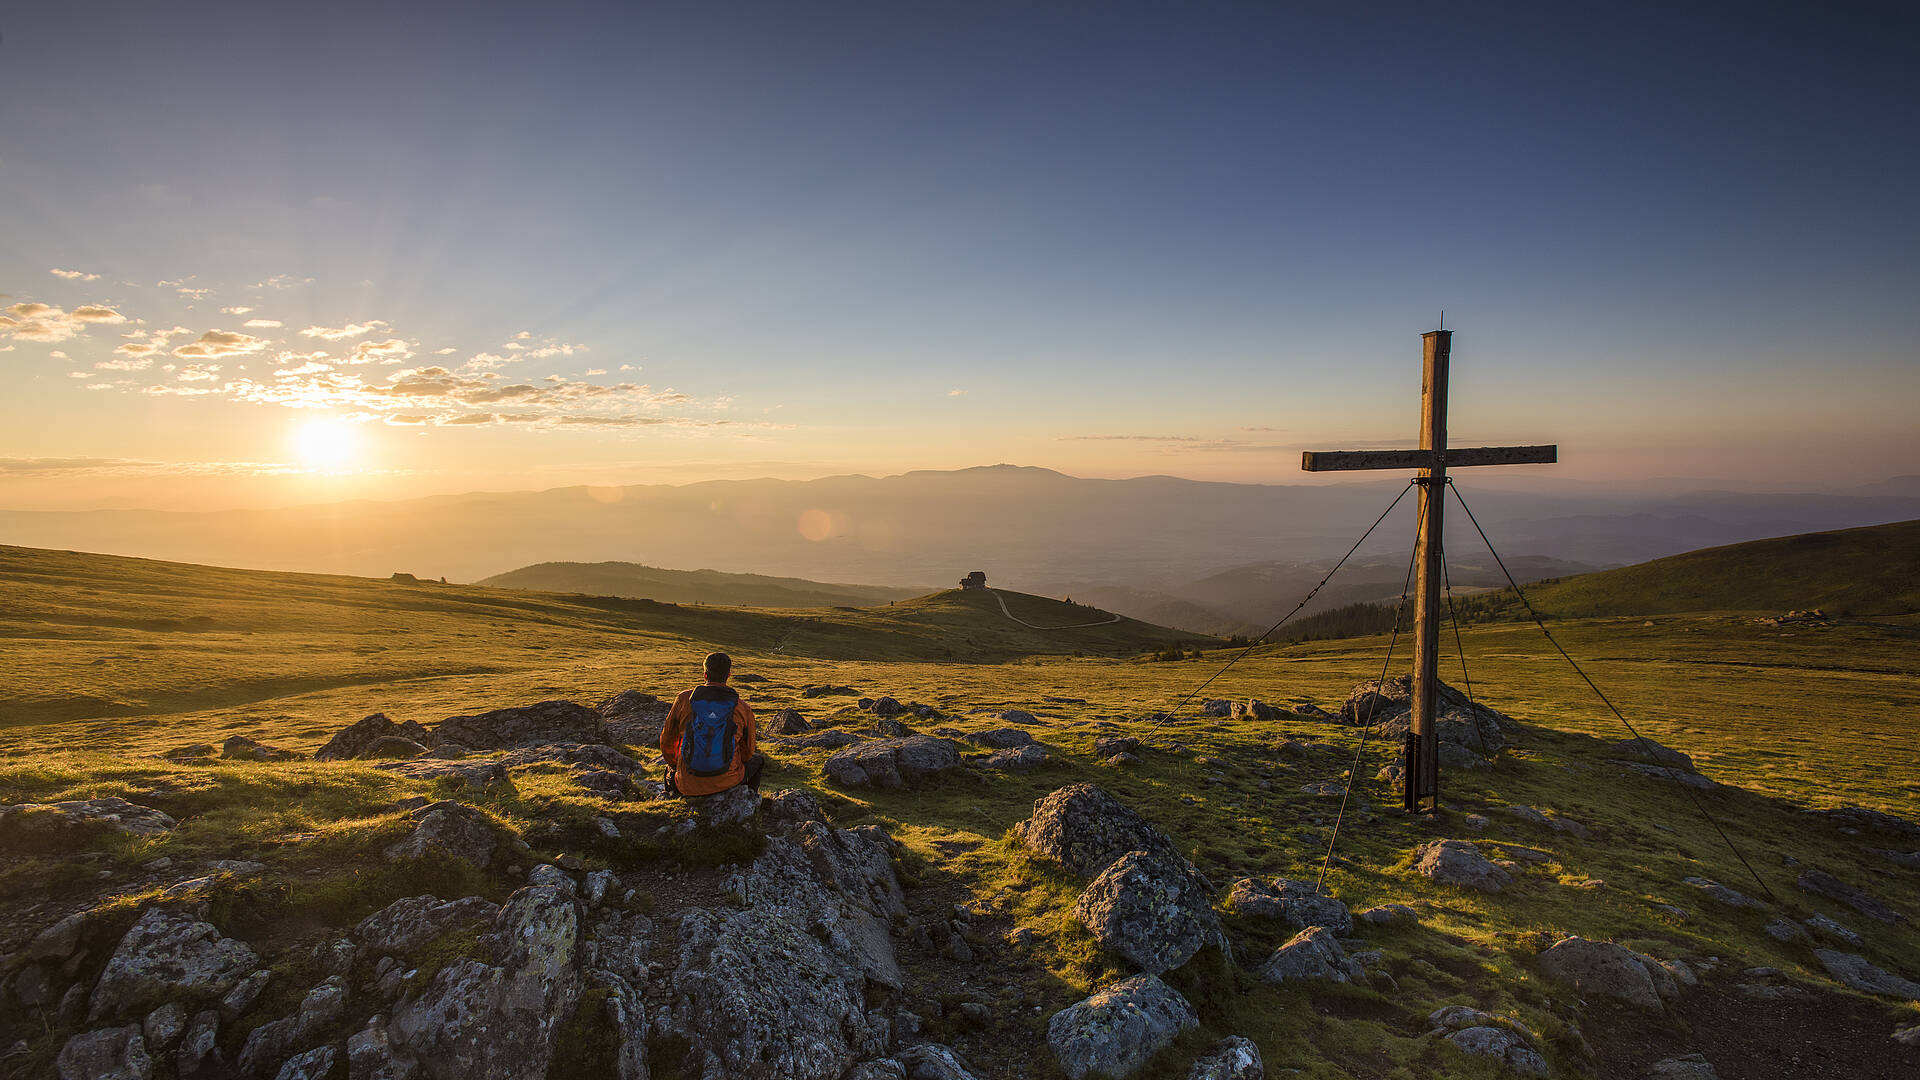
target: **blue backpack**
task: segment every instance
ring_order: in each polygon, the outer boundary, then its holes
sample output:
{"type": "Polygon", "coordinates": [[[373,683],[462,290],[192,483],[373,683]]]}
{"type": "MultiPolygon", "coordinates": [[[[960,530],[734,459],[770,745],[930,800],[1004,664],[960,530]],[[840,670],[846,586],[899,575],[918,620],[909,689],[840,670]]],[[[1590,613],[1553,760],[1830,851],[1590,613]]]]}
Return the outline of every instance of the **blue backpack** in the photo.
{"type": "Polygon", "coordinates": [[[690,703],[693,714],[682,734],[680,745],[680,766],[692,775],[707,777],[724,774],[734,765],[736,728],[733,718],[737,697],[717,700],[695,698],[690,703]]]}

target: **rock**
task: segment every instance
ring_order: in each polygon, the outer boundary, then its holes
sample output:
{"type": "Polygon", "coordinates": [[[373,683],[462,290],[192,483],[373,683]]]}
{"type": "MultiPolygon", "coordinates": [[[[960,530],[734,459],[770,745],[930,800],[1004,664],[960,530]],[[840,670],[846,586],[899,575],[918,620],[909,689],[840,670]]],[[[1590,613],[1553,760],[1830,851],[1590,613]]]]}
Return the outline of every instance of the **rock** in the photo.
{"type": "Polygon", "coordinates": [[[905,738],[878,740],[845,748],[829,756],[824,767],[828,777],[845,786],[893,788],[917,787],[928,778],[959,767],[961,762],[957,745],[949,740],[926,736],[910,736],[905,738]]]}
{"type": "Polygon", "coordinates": [[[819,822],[801,822],[786,836],[773,836],[753,863],[725,879],[723,890],[762,918],[778,918],[818,939],[830,959],[862,981],[898,989],[904,983],[889,933],[894,920],[907,916],[903,892],[892,867],[890,842],[880,829],[835,830],[819,822]]]}
{"type": "Polygon", "coordinates": [[[413,810],[409,816],[417,825],[409,836],[385,849],[387,859],[414,859],[434,856],[462,860],[482,869],[488,866],[497,846],[495,828],[490,818],[470,806],[449,800],[441,800],[413,810]]]}
{"type": "Polygon", "coordinates": [[[1323,798],[1336,798],[1343,797],[1346,789],[1342,783],[1329,781],[1310,783],[1303,785],[1299,789],[1301,793],[1323,798]]]}
{"type": "Polygon", "coordinates": [[[1897,923],[1902,917],[1887,905],[1856,887],[1816,869],[1807,869],[1800,874],[1796,883],[1802,890],[1814,893],[1842,903],[1865,915],[1886,923],[1897,923]]]}
{"type": "Polygon", "coordinates": [[[130,1026],[97,1030],[73,1036],[63,1045],[54,1065],[61,1080],[149,1080],[153,1075],[152,1062],[145,1047],[140,1027],[130,1026]]]}
{"type": "Polygon", "coordinates": [[[904,714],[908,711],[907,707],[891,696],[882,696],[874,701],[870,707],[871,711],[880,717],[892,717],[904,714]]]}
{"type": "Polygon", "coordinates": [[[974,745],[989,749],[1005,749],[1036,745],[1035,741],[1029,733],[1018,728],[1000,728],[968,735],[965,738],[974,745]]]}
{"type": "Polygon", "coordinates": [[[1059,789],[1036,801],[1033,815],[1013,828],[1029,850],[1059,862],[1077,874],[1093,876],[1129,851],[1149,851],[1180,858],[1171,840],[1134,811],[1094,784],[1078,783],[1059,789]]]}
{"type": "Polygon", "coordinates": [[[1646,1011],[1659,1011],[1665,999],[1677,995],[1678,989],[1671,974],[1655,960],[1619,945],[1569,936],[1539,955],[1538,965],[1544,977],[1571,986],[1583,996],[1608,998],[1646,1011]]]}
{"type": "Polygon", "coordinates": [[[1107,758],[1121,754],[1137,754],[1142,746],[1137,738],[1125,736],[1102,736],[1094,740],[1093,752],[1096,757],[1107,758]]]}
{"type": "Polygon", "coordinates": [[[377,1015],[368,1026],[348,1038],[346,1044],[349,1080],[411,1080],[417,1069],[412,1061],[395,1058],[384,1023],[377,1015]]]}
{"type": "Polygon", "coordinates": [[[387,1030],[395,1051],[417,1057],[423,1075],[434,1080],[505,1080],[546,1074],[559,1027],[572,1013],[580,991],[578,907],[572,898],[556,889],[530,886],[516,891],[502,907],[482,941],[489,959],[459,959],[444,966],[417,998],[399,1005],[387,1030]]]}
{"type": "Polygon", "coordinates": [[[1805,811],[1810,816],[1824,820],[1839,827],[1875,831],[1897,835],[1912,840],[1920,840],[1920,824],[1894,815],[1871,809],[1857,806],[1845,806],[1837,808],[1805,811]]]}
{"type": "Polygon", "coordinates": [[[1013,748],[998,750],[971,763],[977,767],[991,771],[1024,771],[1046,763],[1050,758],[1049,750],[1036,743],[1013,748]]]}
{"type": "Polygon", "coordinates": [[[450,760],[435,758],[431,755],[407,760],[387,762],[374,767],[438,785],[444,782],[456,787],[487,793],[497,790],[512,790],[512,784],[503,766],[497,762],[486,760],[450,760]]]}
{"type": "Polygon", "coordinates": [[[770,820],[788,822],[811,821],[825,821],[825,816],[818,800],[811,792],[804,789],[787,789],[764,798],[761,805],[761,813],[770,820]]]}
{"type": "Polygon", "coordinates": [[[78,947],[79,939],[88,922],[89,912],[81,911],[70,914],[39,932],[28,945],[25,953],[29,959],[61,961],[72,955],[78,947]]]}
{"type": "Polygon", "coordinates": [[[1869,849],[1870,853],[1901,866],[1911,869],[1920,869],[1920,851],[1908,852],[1902,852],[1884,849],[1869,849]]]}
{"type": "Polygon", "coordinates": [[[305,756],[300,753],[261,743],[246,736],[236,735],[226,739],[223,744],[221,757],[225,759],[259,761],[278,761],[301,760],[305,756]]]}
{"type": "Polygon", "coordinates": [[[476,715],[448,717],[434,730],[435,738],[475,749],[510,749],[554,743],[605,743],[608,737],[606,722],[600,713],[569,701],[550,700],[523,707],[504,708],[476,715]]]}
{"type": "Polygon", "coordinates": [[[489,922],[498,914],[499,906],[477,896],[444,902],[431,894],[398,899],[381,910],[361,920],[352,935],[374,954],[404,956],[450,930],[462,925],[489,922]]]}
{"type": "Polygon", "coordinates": [[[694,813],[693,821],[700,827],[706,828],[741,825],[751,820],[760,809],[762,798],[760,794],[742,784],[708,795],[683,797],[683,801],[694,813]]]}
{"type": "Polygon", "coordinates": [[[589,872],[581,892],[581,899],[590,906],[596,907],[601,904],[609,893],[617,884],[617,878],[612,871],[602,869],[589,872]]]}
{"type": "Polygon", "coordinates": [[[1264,1080],[1266,1073],[1258,1047],[1249,1039],[1239,1036],[1231,1036],[1217,1043],[1193,1062],[1187,1080],[1264,1080]]]}
{"type": "Polygon", "coordinates": [[[1237,718],[1250,719],[1261,722],[1273,722],[1279,718],[1279,710],[1260,701],[1251,699],[1244,703],[1234,703],[1231,715],[1237,718]]]}
{"type": "Polygon", "coordinates": [[[1310,703],[1293,706],[1292,711],[1296,716],[1312,720],[1324,722],[1334,722],[1340,720],[1338,716],[1310,703]]]}
{"type": "Polygon", "coordinates": [[[1226,942],[1209,902],[1210,887],[1188,862],[1162,852],[1133,850],[1111,863],[1089,884],[1072,911],[1103,947],[1115,952],[1143,971],[1158,974],[1184,965],[1209,941],[1226,942]]]}
{"type": "Polygon", "coordinates": [[[1719,903],[1733,907],[1766,910],[1769,906],[1765,902],[1749,897],[1738,891],[1710,879],[1699,877],[1689,877],[1683,880],[1685,884],[1701,890],[1709,897],[1719,903]]]}
{"type": "Polygon", "coordinates": [[[1107,767],[1120,768],[1136,763],[1140,760],[1136,755],[1129,753],[1117,753],[1102,759],[1099,764],[1107,767]]]}
{"type": "Polygon", "coordinates": [[[216,1010],[208,1009],[195,1014],[180,1041],[175,1054],[176,1072],[183,1077],[192,1077],[208,1064],[219,1064],[222,1060],[217,1045],[219,1014],[216,1010]]]}
{"type": "Polygon", "coordinates": [[[837,686],[829,684],[819,684],[802,687],[801,694],[802,698],[813,698],[832,695],[854,695],[858,692],[849,686],[837,686]]]}
{"type": "Polygon", "coordinates": [[[1250,878],[1235,882],[1230,888],[1226,903],[1228,909],[1240,914],[1276,918],[1297,929],[1319,926],[1328,927],[1343,937],[1352,935],[1354,919],[1346,905],[1333,897],[1319,895],[1312,883],[1281,878],[1270,883],[1250,878]]]}
{"type": "Polygon", "coordinates": [[[1475,1026],[1456,1031],[1445,1037],[1448,1042],[1466,1054],[1492,1058],[1503,1063],[1511,1070],[1522,1075],[1546,1076],[1550,1073],[1545,1059],[1522,1037],[1507,1028],[1490,1026],[1475,1026]]]}
{"type": "Polygon", "coordinates": [[[1892,1035],[1893,1040],[1904,1046],[1913,1047],[1920,1047],[1920,1025],[1916,1025],[1901,1029],[1896,1029],[1892,1035]]]}
{"type": "Polygon", "coordinates": [[[894,1056],[903,1068],[906,1080],[978,1080],[972,1068],[951,1048],[937,1044],[920,1044],[901,1051],[894,1056]]]}
{"type": "Polygon", "coordinates": [[[1648,762],[1688,772],[1696,772],[1694,763],[1689,755],[1661,744],[1650,739],[1630,738],[1612,744],[1611,751],[1622,758],[1648,762]]]}
{"type": "Polygon", "coordinates": [[[400,736],[383,736],[370,744],[360,757],[366,759],[411,759],[427,753],[429,748],[420,742],[400,736]]]}
{"type": "Polygon", "coordinates": [[[330,1046],[320,1046],[297,1055],[287,1060],[276,1076],[276,1080],[322,1080],[332,1070],[337,1052],[330,1046]]]}
{"type": "Polygon", "coordinates": [[[1364,966],[1347,954],[1333,931],[1325,927],[1312,927],[1302,931],[1274,951],[1259,970],[1260,977],[1269,982],[1277,983],[1303,980],[1324,980],[1340,983],[1354,982],[1363,984],[1368,981],[1364,966]]]}
{"type": "Polygon", "coordinates": [[[252,1006],[271,979],[272,973],[267,969],[260,969],[249,973],[220,998],[218,1012],[223,1019],[232,1020],[247,1012],[252,1006]]]}
{"type": "Polygon", "coordinates": [[[1203,702],[1200,712],[1203,716],[1228,717],[1232,715],[1235,703],[1225,699],[1209,699],[1203,702]]]}
{"type": "Polygon", "coordinates": [[[1496,1021],[1491,1014],[1469,1006],[1461,1005],[1443,1006],[1429,1014],[1428,1021],[1433,1027],[1433,1033],[1462,1030],[1471,1027],[1492,1025],[1496,1021]]]}
{"type": "Polygon", "coordinates": [[[995,714],[997,718],[1006,722],[1030,726],[1038,725],[1042,722],[1032,713],[1024,710],[1010,709],[995,714]]]}
{"type": "Polygon", "coordinates": [[[1186,999],[1153,974],[1142,974],[1107,987],[1055,1014],[1049,1021],[1047,1042],[1065,1075],[1073,1080],[1096,1074],[1125,1078],[1185,1030],[1199,1026],[1197,1016],[1186,999]]]}
{"type": "Polygon", "coordinates": [[[767,741],[777,746],[810,749],[826,748],[833,749],[852,745],[862,741],[859,737],[847,732],[835,730],[827,730],[803,737],[793,738],[771,739],[767,741]]]}
{"type": "Polygon", "coordinates": [[[1717,1072],[1702,1054],[1695,1053],[1680,1057],[1663,1059],[1651,1065],[1643,1075],[1648,1080],[1718,1080],[1717,1072]]]}
{"type": "Polygon", "coordinates": [[[624,977],[602,970],[588,970],[585,977],[590,988],[601,992],[601,1008],[603,1021],[617,1042],[612,1080],[649,1080],[647,1057],[647,1030],[644,1001],[624,977]]]}
{"type": "Polygon", "coordinates": [[[163,835],[176,827],[176,820],[161,811],[113,797],[43,804],[32,803],[0,806],[0,852],[31,849],[68,850],[84,844],[91,835],[106,831],[139,837],[163,835]]]}
{"type": "Polygon", "coordinates": [[[141,1026],[145,1043],[156,1050],[164,1051],[172,1046],[185,1029],[188,1019],[186,1008],[178,1002],[168,1002],[149,1012],[141,1026]]]}
{"type": "Polygon", "coordinates": [[[645,748],[657,747],[671,704],[660,700],[653,695],[627,689],[610,697],[598,704],[595,710],[604,720],[609,741],[645,748]]]}
{"type": "MultiPolygon", "coordinates": [[[[1518,728],[1510,718],[1482,704],[1469,702],[1465,696],[1443,682],[1438,685],[1438,713],[1434,726],[1445,756],[1450,745],[1462,763],[1477,767],[1507,745],[1506,732],[1518,728]]],[[[1341,718],[1347,723],[1379,725],[1379,734],[1392,746],[1402,742],[1411,725],[1411,675],[1402,675],[1384,682],[1370,681],[1357,684],[1342,707],[1341,718]]]]}
{"type": "Polygon", "coordinates": [[[800,712],[790,708],[783,708],[772,713],[768,718],[763,731],[768,734],[781,735],[796,735],[803,734],[811,728],[800,712]]]}
{"type": "Polygon", "coordinates": [[[1492,893],[1498,892],[1511,882],[1511,875],[1481,855],[1472,842],[1454,839],[1438,839],[1423,845],[1414,851],[1414,870],[1435,882],[1492,893]]]}
{"type": "Polygon", "coordinates": [[[436,739],[413,720],[398,725],[383,713],[375,713],[364,718],[339,732],[315,753],[314,759],[320,761],[344,760],[362,758],[373,743],[384,737],[406,738],[423,745],[433,745],[436,739]]]}
{"type": "Polygon", "coordinates": [[[1356,917],[1372,925],[1381,926],[1418,922],[1417,912],[1412,907],[1403,904],[1391,903],[1365,909],[1358,913],[1356,917]]]}
{"type": "Polygon", "coordinates": [[[1857,933],[1823,914],[1816,914],[1805,921],[1804,925],[1815,935],[1842,943],[1857,948],[1862,944],[1862,939],[1857,933]]]}
{"type": "Polygon", "coordinates": [[[1714,781],[1697,773],[1678,769],[1673,767],[1646,761],[1624,760],[1612,760],[1612,764],[1652,779],[1667,781],[1702,790],[1711,790],[1718,786],[1714,781]]]}
{"type": "Polygon", "coordinates": [[[92,1020],[131,1015],[159,1002],[206,1000],[219,997],[232,989],[257,965],[258,957],[247,945],[223,937],[211,924],[149,906],[120,940],[95,986],[88,1015],[92,1020]]]}
{"type": "Polygon", "coordinates": [[[1767,923],[1763,930],[1771,937],[1783,943],[1794,943],[1807,940],[1808,936],[1807,931],[1798,924],[1783,918],[1775,918],[1767,923]]]}
{"type": "Polygon", "coordinates": [[[1814,955],[1833,978],[1852,989],[1866,993],[1912,1001],[1920,1003],[1920,984],[1878,968],[1859,955],[1824,949],[1814,949],[1814,955]]]}

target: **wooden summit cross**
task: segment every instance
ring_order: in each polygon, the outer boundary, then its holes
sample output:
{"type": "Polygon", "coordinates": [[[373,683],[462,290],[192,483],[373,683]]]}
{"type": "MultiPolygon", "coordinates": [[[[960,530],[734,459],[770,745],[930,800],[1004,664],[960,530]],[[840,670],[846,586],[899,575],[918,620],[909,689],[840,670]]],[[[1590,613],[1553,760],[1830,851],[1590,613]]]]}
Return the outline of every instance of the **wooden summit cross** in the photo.
{"type": "Polygon", "coordinates": [[[1431,810],[1438,810],[1438,737],[1435,722],[1438,700],[1438,657],[1444,491],[1448,467],[1556,462],[1557,445],[1448,449],[1446,419],[1451,331],[1438,330],[1424,334],[1424,366],[1419,450],[1304,452],[1302,466],[1305,471],[1340,471],[1414,468],[1420,471],[1414,482],[1420,486],[1412,694],[1412,727],[1407,740],[1403,787],[1405,808],[1412,813],[1423,809],[1423,799],[1432,799],[1431,810]]]}

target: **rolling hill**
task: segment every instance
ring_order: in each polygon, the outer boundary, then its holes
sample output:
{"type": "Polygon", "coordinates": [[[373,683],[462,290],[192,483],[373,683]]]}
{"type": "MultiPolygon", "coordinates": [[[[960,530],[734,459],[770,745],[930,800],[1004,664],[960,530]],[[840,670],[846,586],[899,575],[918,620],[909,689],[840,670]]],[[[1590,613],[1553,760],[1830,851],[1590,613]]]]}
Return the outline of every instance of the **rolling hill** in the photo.
{"type": "Polygon", "coordinates": [[[651,599],[665,602],[784,608],[875,606],[924,594],[927,589],[824,583],[804,579],[729,573],[706,569],[688,571],[659,568],[636,563],[614,561],[593,563],[544,562],[485,578],[474,584],[485,587],[651,599]]]}

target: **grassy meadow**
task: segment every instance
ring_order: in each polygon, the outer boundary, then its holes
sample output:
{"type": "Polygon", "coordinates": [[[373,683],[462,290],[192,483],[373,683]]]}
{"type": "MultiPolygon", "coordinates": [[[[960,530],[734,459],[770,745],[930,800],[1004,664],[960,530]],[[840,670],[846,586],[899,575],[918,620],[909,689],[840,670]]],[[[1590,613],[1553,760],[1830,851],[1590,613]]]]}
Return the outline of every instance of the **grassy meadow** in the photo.
{"type": "MultiPolygon", "coordinates": [[[[1218,887],[1244,876],[1315,877],[1326,853],[1340,799],[1302,793],[1303,784],[1344,779],[1358,749],[1356,729],[1287,717],[1276,723],[1196,716],[1200,697],[1337,707],[1355,682],[1379,676],[1386,640],[1365,638],[1259,648],[1219,677],[1173,721],[1155,722],[1237,651],[1137,622],[1044,632],[1005,619],[990,594],[943,593],[887,607],[778,612],[210,568],[7,547],[1,550],[0,803],[121,795],[180,817],[173,834],[75,852],[18,852],[0,876],[0,915],[16,921],[89,890],[130,912],[155,894],[154,859],[249,858],[268,863],[265,878],[229,887],[218,912],[257,941],[286,944],[337,929],[426,882],[497,896],[516,884],[443,867],[382,868],[375,854],[405,831],[395,800],[431,790],[366,763],[170,761],[165,751],[239,734],[305,753],[372,711],[421,722],[557,697],[591,704],[626,688],[667,696],[697,681],[701,655],[726,648],[757,711],[796,707],[813,722],[859,730],[871,721],[844,696],[803,698],[803,686],[828,682],[936,707],[940,719],[908,719],[917,730],[998,728],[1002,708],[1033,711],[1055,759],[1029,773],[968,772],[911,792],[840,791],[823,778],[824,751],[773,746],[767,788],[810,787],[839,825],[881,823],[906,847],[900,863],[916,912],[969,904],[986,962],[964,964],[902,945],[930,1034],[954,1042],[991,1076],[1054,1076],[1041,1044],[1050,1014],[1129,970],[1097,948],[1069,912],[1084,882],[1027,856],[1007,835],[1040,796],[1073,781],[1096,781],[1168,832],[1218,887]],[[1025,1036],[965,1030],[941,1004],[981,1000],[1025,1036]],[[1138,735],[1149,747],[1133,766],[1102,766],[1091,745],[1105,734],[1138,735]],[[1147,654],[1177,643],[1206,647],[1200,660],[1154,661],[1147,654]],[[1037,935],[1028,949],[999,944],[1017,926],[1037,935]]],[[[1720,971],[1769,965],[1843,997],[1877,1039],[1920,1015],[1837,990],[1804,946],[1767,937],[1764,914],[1718,907],[1681,879],[1705,875],[1753,895],[1762,892],[1678,788],[1606,764],[1620,726],[1530,624],[1486,623],[1463,630],[1474,695],[1526,725],[1493,768],[1442,775],[1446,814],[1409,820],[1376,772],[1393,748],[1367,745],[1327,884],[1353,908],[1400,901],[1421,911],[1419,926],[1365,930],[1397,986],[1279,990],[1208,953],[1169,977],[1199,1006],[1205,1025],[1166,1053],[1169,1072],[1226,1033],[1255,1038],[1273,1076],[1414,1078],[1496,1075],[1424,1034],[1429,1010],[1460,1001],[1516,1018],[1535,1032],[1557,1070],[1589,1070],[1613,1052],[1615,1023],[1532,975],[1531,956],[1561,932],[1614,940],[1663,958],[1718,958],[1720,971]],[[1477,839],[1518,862],[1515,884],[1493,896],[1435,887],[1409,870],[1411,849],[1436,835],[1477,839]],[[1501,814],[1507,804],[1538,807],[1589,826],[1582,839],[1501,814]],[[1465,827],[1469,812],[1492,818],[1484,833],[1465,827]]],[[[1920,916],[1920,879],[1868,853],[1894,841],[1844,835],[1801,810],[1858,804],[1920,821],[1920,620],[1768,627],[1754,610],[1557,619],[1553,631],[1646,736],[1686,751],[1722,788],[1699,796],[1754,865],[1784,915],[1827,914],[1859,932],[1880,965],[1920,975],[1920,945],[1906,924],[1888,926],[1794,888],[1795,864],[1822,868],[1920,916]]],[[[693,853],[607,844],[590,827],[607,806],[539,767],[516,775],[514,791],[467,797],[543,857],[570,851],[591,864],[662,873],[659,904],[699,859],[693,853]]],[[[1634,1036],[1681,1053],[1717,1026],[1752,1021],[1728,1003],[1634,1036]]],[[[1050,627],[1088,621],[1091,609],[1001,593],[1021,620],[1050,627]]],[[[1229,924],[1243,963],[1255,963],[1287,933],[1237,919],[1229,924]]],[[[671,817],[675,805],[627,803],[615,818],[671,817]]],[[[1442,677],[1462,686],[1450,635],[1442,677]]]]}

